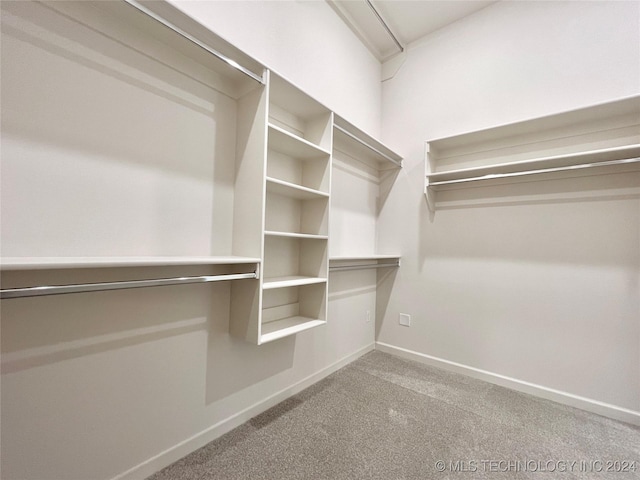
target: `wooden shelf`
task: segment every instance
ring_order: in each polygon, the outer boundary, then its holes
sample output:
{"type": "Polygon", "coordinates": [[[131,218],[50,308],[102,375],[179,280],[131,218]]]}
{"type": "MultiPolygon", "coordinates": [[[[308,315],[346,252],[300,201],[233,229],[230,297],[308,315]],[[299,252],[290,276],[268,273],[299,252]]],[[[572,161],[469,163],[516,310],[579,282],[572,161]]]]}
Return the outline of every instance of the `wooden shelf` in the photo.
{"type": "Polygon", "coordinates": [[[328,156],[330,153],[305,139],[295,135],[273,124],[269,124],[269,134],[268,141],[269,148],[300,160],[310,160],[315,158],[328,156]]]}
{"type": "Polygon", "coordinates": [[[260,337],[260,343],[262,344],[301,332],[318,326],[326,324],[326,321],[302,316],[295,316],[262,324],[262,333],[260,337]]]}
{"type": "Polygon", "coordinates": [[[300,233],[291,232],[269,231],[265,231],[265,236],[280,237],[295,238],[308,239],[327,240],[329,236],[325,235],[319,235],[300,233]]]}
{"type": "Polygon", "coordinates": [[[281,180],[269,177],[267,177],[267,192],[288,197],[302,200],[306,200],[322,198],[328,198],[330,194],[281,180]]]}
{"type": "Polygon", "coordinates": [[[4,271],[17,270],[52,270],[63,269],[96,268],[142,267],[165,266],[196,265],[224,265],[260,263],[260,259],[234,256],[159,256],[155,257],[7,257],[0,259],[0,269],[4,271]]]}
{"type": "Polygon", "coordinates": [[[264,290],[293,287],[307,285],[324,283],[328,282],[326,278],[299,276],[286,276],[284,277],[279,277],[265,278],[263,285],[264,290]]]}

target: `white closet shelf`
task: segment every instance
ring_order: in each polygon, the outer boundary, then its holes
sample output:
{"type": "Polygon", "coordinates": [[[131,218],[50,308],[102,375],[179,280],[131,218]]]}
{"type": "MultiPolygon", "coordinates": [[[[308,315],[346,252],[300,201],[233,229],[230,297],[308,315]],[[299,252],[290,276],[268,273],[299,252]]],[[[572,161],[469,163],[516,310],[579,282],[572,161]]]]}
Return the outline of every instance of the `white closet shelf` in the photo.
{"type": "Polygon", "coordinates": [[[397,255],[368,255],[370,256],[331,257],[329,269],[330,273],[332,272],[356,270],[376,269],[389,268],[396,268],[400,266],[401,256],[397,255]]]}
{"type": "Polygon", "coordinates": [[[303,276],[285,276],[281,277],[264,278],[263,288],[264,290],[299,286],[323,283],[327,282],[326,278],[303,276]]]}
{"type": "MultiPolygon", "coordinates": [[[[476,186],[488,186],[513,182],[528,182],[640,171],[640,94],[573,110],[437,139],[429,140],[426,145],[425,166],[425,197],[430,211],[434,212],[438,201],[438,191],[451,190],[446,195],[447,200],[456,195],[453,190],[476,186]]],[[[473,197],[484,194],[478,191],[473,197]]]]}
{"type": "Polygon", "coordinates": [[[370,261],[379,260],[400,260],[402,255],[382,254],[373,254],[371,255],[345,256],[338,256],[330,257],[330,262],[355,261],[370,261]]]}
{"type": "Polygon", "coordinates": [[[521,161],[432,173],[426,175],[427,181],[427,186],[437,191],[440,186],[459,184],[508,177],[525,176],[540,173],[552,173],[556,171],[561,171],[610,165],[618,163],[629,163],[640,160],[640,144],[572,153],[568,154],[544,157],[521,161]]]}
{"type": "Polygon", "coordinates": [[[267,192],[292,198],[304,200],[323,198],[328,198],[330,194],[306,187],[270,177],[267,177],[267,192]]]}
{"type": "Polygon", "coordinates": [[[91,268],[145,267],[162,266],[205,265],[227,265],[261,263],[260,259],[256,258],[233,256],[141,256],[121,257],[5,257],[0,259],[0,269],[4,271],[15,270],[45,270],[91,268]]]}
{"type": "Polygon", "coordinates": [[[396,168],[402,168],[402,157],[391,149],[374,138],[351,124],[339,116],[334,114],[334,149],[339,150],[352,157],[371,164],[376,168],[379,169],[389,166],[396,168]]]}
{"type": "Polygon", "coordinates": [[[269,148],[289,156],[302,160],[309,160],[321,157],[326,157],[331,154],[317,145],[303,138],[293,134],[275,125],[269,123],[268,134],[269,135],[268,142],[269,148]]]}
{"type": "Polygon", "coordinates": [[[300,233],[291,232],[273,231],[265,231],[265,235],[268,236],[278,237],[297,238],[308,239],[327,240],[329,236],[325,235],[320,235],[300,233]]]}
{"type": "Polygon", "coordinates": [[[302,316],[294,316],[271,322],[263,323],[261,327],[262,331],[260,338],[260,343],[262,344],[288,336],[322,325],[326,324],[326,321],[302,316]]]}

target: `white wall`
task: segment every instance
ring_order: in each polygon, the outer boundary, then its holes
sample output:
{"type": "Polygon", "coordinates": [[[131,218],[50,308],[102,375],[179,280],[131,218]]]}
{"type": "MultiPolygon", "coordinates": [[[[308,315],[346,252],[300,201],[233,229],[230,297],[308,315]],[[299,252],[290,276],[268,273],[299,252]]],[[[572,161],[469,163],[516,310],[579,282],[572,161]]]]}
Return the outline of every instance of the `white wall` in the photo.
{"type": "Polygon", "coordinates": [[[500,2],[441,30],[411,46],[402,67],[383,87],[383,140],[405,153],[405,166],[381,215],[380,249],[402,242],[403,259],[384,319],[378,326],[377,341],[441,359],[638,412],[640,408],[640,181],[638,173],[586,179],[520,184],[515,187],[492,187],[482,191],[482,201],[429,215],[423,194],[424,141],[585,106],[639,93],[640,87],[640,5],[636,2],[500,2]],[[413,314],[411,328],[398,326],[398,312],[413,314]],[[563,191],[578,191],[573,200],[563,198],[563,191]],[[509,202],[496,202],[504,194],[509,202]]]}
{"type": "Polygon", "coordinates": [[[328,107],[371,135],[378,137],[380,132],[381,65],[336,14],[325,1],[259,1],[239,0],[214,1],[168,0],[191,17],[292,82],[328,107]]]}

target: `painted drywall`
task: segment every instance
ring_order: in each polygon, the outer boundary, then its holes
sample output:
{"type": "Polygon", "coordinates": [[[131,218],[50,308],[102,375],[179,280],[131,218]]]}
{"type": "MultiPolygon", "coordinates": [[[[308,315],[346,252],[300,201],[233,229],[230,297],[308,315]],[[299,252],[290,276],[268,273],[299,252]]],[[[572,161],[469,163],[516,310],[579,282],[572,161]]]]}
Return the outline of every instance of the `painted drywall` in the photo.
{"type": "Polygon", "coordinates": [[[405,153],[404,167],[380,215],[379,248],[401,244],[403,259],[386,311],[377,328],[377,340],[385,344],[634,411],[640,412],[640,179],[637,173],[528,184],[485,190],[483,202],[461,202],[460,208],[440,210],[430,217],[423,194],[425,141],[581,107],[639,93],[640,87],[640,5],[636,2],[500,2],[449,26],[412,45],[394,76],[383,85],[383,140],[405,153]],[[411,328],[398,325],[398,313],[412,314],[411,328]],[[574,191],[573,199],[566,198],[565,191],[574,191]]]}
{"type": "Polygon", "coordinates": [[[176,7],[271,69],[283,76],[334,111],[371,135],[378,137],[380,132],[381,65],[325,1],[254,1],[246,0],[213,1],[169,0],[176,7]]]}
{"type": "MultiPolygon", "coordinates": [[[[366,322],[366,311],[375,312],[375,273],[345,272],[331,276],[327,325],[259,347],[229,336],[230,285],[225,283],[102,292],[2,301],[1,459],[2,479],[74,479],[143,478],[373,348],[374,321],[366,322]]],[[[3,255],[201,255],[230,253],[233,172],[235,101],[184,74],[126,47],[122,34],[116,42],[45,6],[16,2],[5,7],[30,10],[22,17],[3,14],[2,47],[3,157],[2,161],[3,255]]],[[[375,131],[380,111],[379,68],[373,69],[368,50],[353,42],[335,56],[351,68],[331,70],[331,75],[319,74],[313,83],[319,100],[331,105],[353,96],[340,111],[348,118],[351,109],[375,131]],[[317,91],[330,77],[329,91],[317,91]]],[[[296,27],[281,28],[277,55],[291,62],[282,73],[303,78],[318,67],[318,57],[326,68],[331,45],[309,36],[304,58],[298,49],[303,30],[323,29],[351,35],[327,6],[314,2],[290,2],[285,18],[296,27]]],[[[82,272],[82,276],[118,279],[118,275],[135,273],[145,278],[202,274],[201,268],[82,272]]],[[[74,275],[57,272],[47,275],[47,283],[74,283],[74,275]]],[[[282,4],[258,7],[271,25],[282,4]]],[[[216,12],[241,13],[235,3],[209,5],[216,12]]],[[[261,45],[265,29],[252,32],[252,41],[261,45]]]]}

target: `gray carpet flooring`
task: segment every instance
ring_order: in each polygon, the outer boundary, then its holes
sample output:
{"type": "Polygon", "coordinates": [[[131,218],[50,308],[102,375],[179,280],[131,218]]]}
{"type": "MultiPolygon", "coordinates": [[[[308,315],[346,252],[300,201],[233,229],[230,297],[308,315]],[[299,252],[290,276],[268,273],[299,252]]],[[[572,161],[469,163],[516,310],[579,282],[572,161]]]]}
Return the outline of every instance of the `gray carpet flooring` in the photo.
{"type": "Polygon", "coordinates": [[[551,480],[581,478],[614,480],[640,477],[640,428],[480,381],[375,351],[364,356],[297,395],[278,405],[152,476],[149,480],[356,479],[398,480],[403,479],[475,479],[490,478],[551,480]]]}

